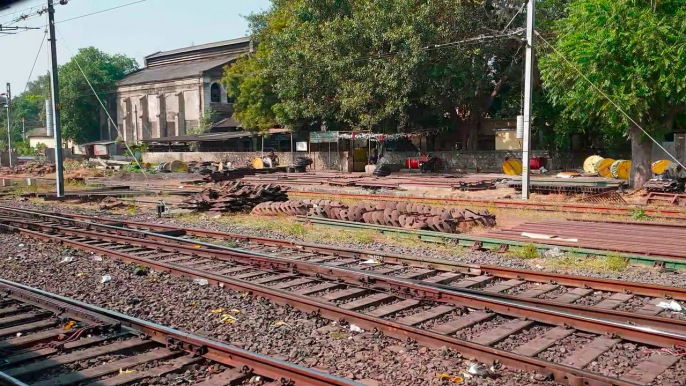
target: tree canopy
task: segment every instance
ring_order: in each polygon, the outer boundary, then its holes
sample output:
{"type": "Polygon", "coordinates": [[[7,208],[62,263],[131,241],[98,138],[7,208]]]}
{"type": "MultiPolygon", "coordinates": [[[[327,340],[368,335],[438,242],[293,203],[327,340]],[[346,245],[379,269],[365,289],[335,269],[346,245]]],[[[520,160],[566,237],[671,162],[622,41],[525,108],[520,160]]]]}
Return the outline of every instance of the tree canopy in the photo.
{"type": "Polygon", "coordinates": [[[686,102],[686,0],[665,0],[650,2],[627,0],[574,0],[568,8],[568,16],[555,23],[554,36],[548,38],[561,55],[547,49],[540,61],[543,83],[552,103],[560,108],[563,117],[587,126],[600,125],[606,135],[620,133],[628,135],[632,141],[632,162],[635,184],[641,186],[649,176],[651,159],[652,141],[618,109],[589,84],[579,73],[583,74],[641,126],[660,141],[663,133],[673,130],[674,125],[685,118],[686,102]]]}
{"type": "MultiPolygon", "coordinates": [[[[99,134],[101,106],[76,64],[77,60],[99,96],[107,103],[116,88],[115,82],[121,79],[127,74],[138,68],[136,61],[123,55],[109,55],[93,47],[79,50],[78,54],[59,68],[62,139],[82,142],[97,139],[99,134]]],[[[50,78],[48,73],[28,83],[25,91],[13,98],[11,111],[12,117],[12,139],[16,142],[21,139],[22,119],[24,119],[26,130],[45,126],[45,100],[50,98],[50,78]]],[[[0,126],[6,128],[6,114],[0,114],[0,126]]],[[[6,130],[0,130],[0,138],[6,140],[6,130]]]]}
{"type": "Polygon", "coordinates": [[[92,91],[80,69],[79,65],[102,101],[108,101],[116,88],[116,82],[139,67],[134,59],[121,55],[110,55],[99,50],[94,47],[81,48],[78,53],[68,62],[59,68],[60,95],[62,131],[63,138],[83,142],[98,139],[99,134],[101,105],[92,91]]]}
{"type": "MultiPolygon", "coordinates": [[[[273,0],[270,11],[250,17],[253,35],[259,46],[257,52],[228,69],[224,81],[230,94],[236,99],[237,118],[249,129],[262,129],[274,123],[296,128],[310,124],[326,123],[329,127],[368,128],[384,131],[408,130],[419,127],[452,127],[463,132],[463,146],[475,148],[475,130],[483,116],[495,114],[494,105],[502,111],[519,109],[519,98],[504,98],[505,91],[518,95],[522,55],[515,55],[522,46],[521,40],[513,38],[484,39],[466,43],[461,40],[499,35],[518,10],[505,2],[456,2],[452,0],[417,1],[403,0],[273,0]]],[[[521,24],[520,20],[508,27],[508,31],[521,24]]]]}

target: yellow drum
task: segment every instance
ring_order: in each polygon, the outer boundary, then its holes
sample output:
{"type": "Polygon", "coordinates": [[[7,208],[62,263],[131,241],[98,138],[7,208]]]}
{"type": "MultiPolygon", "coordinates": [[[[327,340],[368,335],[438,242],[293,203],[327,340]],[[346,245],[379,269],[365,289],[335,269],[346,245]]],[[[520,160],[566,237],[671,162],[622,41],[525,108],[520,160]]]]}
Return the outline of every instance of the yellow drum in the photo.
{"type": "Polygon", "coordinates": [[[653,173],[658,175],[664,173],[672,162],[668,160],[658,160],[660,161],[656,161],[651,165],[651,169],[653,173]]]}
{"type": "Polygon", "coordinates": [[[508,175],[521,175],[522,171],[522,162],[516,159],[509,159],[505,161],[504,161],[502,165],[503,172],[508,175]]]}
{"type": "Polygon", "coordinates": [[[605,158],[598,162],[596,166],[597,172],[599,176],[606,178],[613,178],[613,176],[611,170],[610,171],[612,164],[617,160],[609,158],[605,158]]]}
{"type": "Polygon", "coordinates": [[[610,169],[613,177],[619,179],[629,180],[630,175],[631,165],[631,161],[627,160],[617,160],[612,164],[610,169]]]}
{"type": "Polygon", "coordinates": [[[595,174],[599,172],[598,171],[595,166],[599,162],[604,158],[597,155],[594,155],[589,157],[584,161],[583,168],[586,173],[591,173],[595,174]]]}
{"type": "Polygon", "coordinates": [[[256,157],[252,162],[252,167],[255,169],[262,169],[264,168],[264,164],[263,160],[259,157],[256,157]]]}

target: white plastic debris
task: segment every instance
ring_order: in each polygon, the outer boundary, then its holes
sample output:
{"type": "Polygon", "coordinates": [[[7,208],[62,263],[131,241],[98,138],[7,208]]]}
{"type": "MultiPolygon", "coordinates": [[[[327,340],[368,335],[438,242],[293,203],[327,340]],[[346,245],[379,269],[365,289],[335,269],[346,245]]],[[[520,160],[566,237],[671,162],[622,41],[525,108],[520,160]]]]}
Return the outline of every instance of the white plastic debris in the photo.
{"type": "Polygon", "coordinates": [[[553,258],[559,257],[563,255],[562,251],[557,247],[554,248],[549,250],[543,253],[544,257],[553,258]]]}
{"type": "Polygon", "coordinates": [[[93,256],[93,260],[97,262],[102,262],[103,260],[102,256],[96,255],[97,256],[93,256]]]}
{"type": "Polygon", "coordinates": [[[489,374],[489,370],[487,366],[483,364],[479,363],[470,363],[467,370],[468,373],[474,375],[478,375],[480,376],[489,374]]]}
{"type": "Polygon", "coordinates": [[[102,275],[101,284],[102,284],[106,283],[112,280],[112,277],[109,275],[104,275],[103,277],[102,275]]]}
{"type": "Polygon", "coordinates": [[[381,262],[377,260],[373,259],[369,259],[367,260],[362,262],[361,264],[381,264],[381,262]]]}
{"type": "Polygon", "coordinates": [[[205,286],[209,284],[208,280],[204,279],[196,278],[198,279],[194,279],[194,283],[199,285],[201,286],[205,286]]]}
{"type": "Polygon", "coordinates": [[[681,312],[683,308],[682,307],[679,303],[673,300],[670,302],[661,302],[657,304],[657,308],[658,307],[671,310],[677,312],[681,312]]]}
{"type": "Polygon", "coordinates": [[[26,244],[20,243],[18,246],[18,247],[23,248],[25,245],[26,244]]]}
{"type": "Polygon", "coordinates": [[[353,324],[350,324],[349,329],[352,332],[356,332],[361,333],[365,331],[358,326],[353,324]]]}
{"type": "Polygon", "coordinates": [[[65,256],[61,261],[60,263],[69,263],[73,261],[74,259],[74,257],[72,256],[65,256]]]}

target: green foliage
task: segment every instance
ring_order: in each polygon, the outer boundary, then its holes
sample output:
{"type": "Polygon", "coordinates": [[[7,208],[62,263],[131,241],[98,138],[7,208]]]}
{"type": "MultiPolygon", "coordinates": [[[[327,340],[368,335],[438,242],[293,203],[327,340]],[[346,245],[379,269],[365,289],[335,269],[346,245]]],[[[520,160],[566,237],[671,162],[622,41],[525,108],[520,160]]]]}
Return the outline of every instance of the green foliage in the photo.
{"type": "Polygon", "coordinates": [[[222,82],[226,88],[229,96],[234,99],[235,117],[245,129],[255,132],[264,133],[284,120],[278,120],[274,107],[278,104],[278,99],[272,87],[274,79],[266,75],[263,65],[265,53],[264,48],[259,48],[255,55],[241,58],[232,65],[226,69],[222,82]]]}
{"type": "Polygon", "coordinates": [[[215,110],[209,109],[203,113],[199,120],[197,125],[188,129],[188,133],[194,135],[202,134],[210,132],[210,131],[214,125],[218,120],[218,115],[215,110]]]}
{"type": "Polygon", "coordinates": [[[30,147],[30,143],[27,141],[23,141],[21,142],[16,142],[14,146],[19,156],[31,156],[35,153],[32,152],[35,150],[30,147]]]}
{"type": "MultiPolygon", "coordinates": [[[[263,130],[275,123],[296,129],[309,124],[325,123],[330,127],[361,127],[390,132],[419,127],[450,127],[473,135],[480,120],[487,116],[512,116],[520,109],[521,60],[521,42],[516,39],[487,40],[476,44],[457,44],[434,48],[426,48],[503,30],[515,13],[515,9],[502,7],[499,1],[483,4],[479,2],[383,0],[338,0],[334,2],[317,0],[273,0],[269,11],[249,17],[253,36],[260,44],[256,53],[239,61],[227,70],[223,81],[230,95],[236,99],[237,118],[252,130],[263,130]]],[[[545,0],[539,21],[564,15],[564,0],[545,0]]],[[[520,14],[509,29],[522,24],[525,15],[520,14]]]]}
{"type": "Polygon", "coordinates": [[[77,142],[85,142],[97,139],[99,135],[101,106],[80,70],[77,63],[81,66],[86,76],[103,101],[109,101],[112,90],[116,89],[116,82],[138,68],[136,61],[123,55],[110,55],[99,50],[94,47],[82,48],[69,62],[60,67],[59,71],[62,132],[62,137],[66,140],[73,140],[77,142]]]}
{"type": "Polygon", "coordinates": [[[633,219],[639,221],[648,219],[649,217],[645,211],[641,208],[636,208],[631,211],[631,215],[633,219]]]}
{"type": "MultiPolygon", "coordinates": [[[[651,144],[618,109],[589,85],[567,60],[596,85],[642,126],[655,136],[673,129],[675,124],[683,120],[686,109],[686,21],[686,0],[665,0],[657,2],[626,0],[573,0],[568,8],[568,16],[555,23],[554,35],[546,37],[566,60],[542,43],[545,54],[540,58],[539,64],[547,95],[554,106],[560,108],[563,118],[585,127],[595,127],[606,139],[616,138],[621,135],[630,135],[634,144],[633,150],[634,168],[644,174],[649,174],[651,144]]],[[[578,129],[572,125],[569,129],[578,129]]]]}
{"type": "MultiPolygon", "coordinates": [[[[216,111],[211,109],[204,111],[199,120],[197,125],[188,129],[188,133],[192,135],[197,135],[207,133],[209,132],[217,121],[219,116],[216,111]]],[[[198,147],[198,142],[192,142],[190,146],[193,151],[197,151],[198,147]]]]}
{"type": "Polygon", "coordinates": [[[533,244],[525,244],[521,249],[516,252],[516,256],[522,259],[534,259],[538,257],[539,257],[538,248],[533,244]]]}

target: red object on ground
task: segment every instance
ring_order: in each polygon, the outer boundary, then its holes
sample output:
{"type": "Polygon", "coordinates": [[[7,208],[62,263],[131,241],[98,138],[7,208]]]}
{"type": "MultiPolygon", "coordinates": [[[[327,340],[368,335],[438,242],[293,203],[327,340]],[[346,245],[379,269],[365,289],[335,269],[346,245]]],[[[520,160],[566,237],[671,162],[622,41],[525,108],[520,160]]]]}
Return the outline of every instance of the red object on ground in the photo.
{"type": "Polygon", "coordinates": [[[529,168],[533,170],[537,170],[544,166],[545,166],[546,161],[545,157],[532,157],[534,158],[530,158],[530,163],[529,168]]]}
{"type": "Polygon", "coordinates": [[[419,157],[408,157],[405,162],[405,167],[408,169],[419,169],[419,164],[422,162],[428,162],[431,158],[425,155],[423,155],[419,157]]]}

